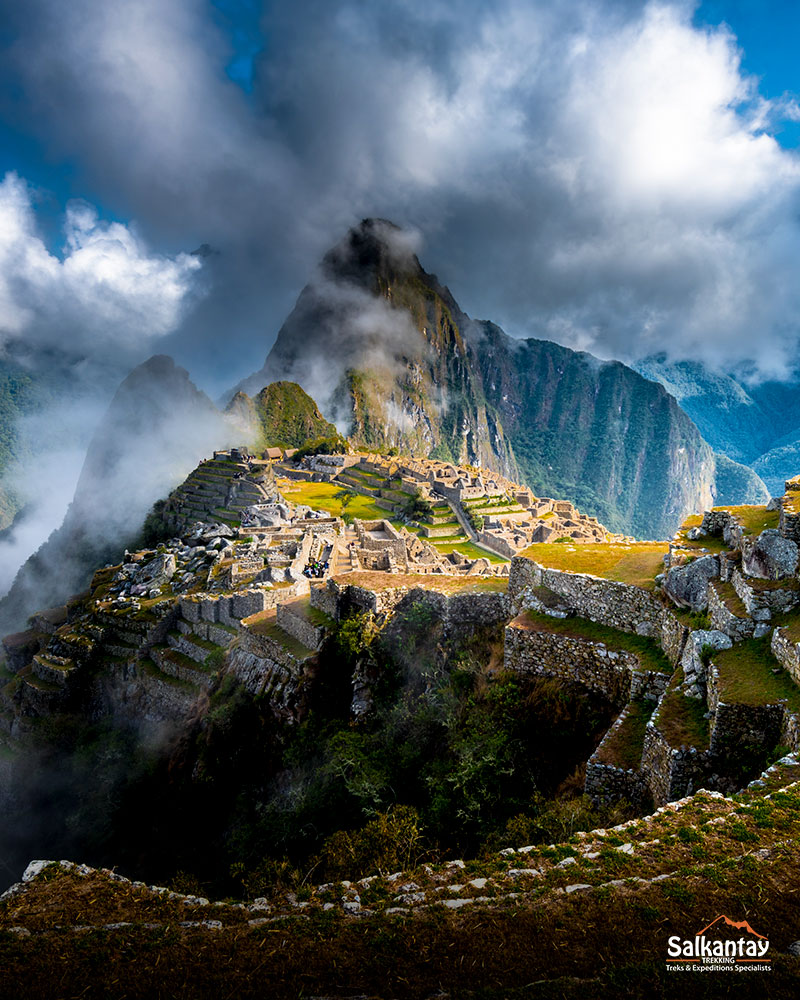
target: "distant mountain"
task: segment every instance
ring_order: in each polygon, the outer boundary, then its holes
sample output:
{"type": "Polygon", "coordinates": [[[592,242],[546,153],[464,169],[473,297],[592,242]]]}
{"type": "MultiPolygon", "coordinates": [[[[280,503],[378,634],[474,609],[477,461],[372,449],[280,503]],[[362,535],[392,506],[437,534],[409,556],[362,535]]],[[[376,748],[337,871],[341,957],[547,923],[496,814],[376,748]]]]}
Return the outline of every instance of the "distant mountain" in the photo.
{"type": "Polygon", "coordinates": [[[663,354],[646,358],[633,365],[639,373],[663,385],[678,401],[681,407],[693,420],[712,447],[735,461],[747,463],[760,476],[773,496],[782,494],[785,480],[797,474],[800,464],[800,380],[783,382],[769,381],[750,385],[732,375],[711,371],[702,363],[694,361],[670,362],[663,354]]]}
{"type": "Polygon", "coordinates": [[[309,440],[330,437],[337,433],[336,427],[323,417],[313,399],[297,383],[282,381],[269,384],[252,398],[242,391],[237,392],[229,403],[225,411],[247,429],[256,447],[298,448],[309,440]]]}
{"type": "Polygon", "coordinates": [[[212,450],[240,440],[210,400],[192,384],[186,371],[162,354],[137,367],[122,382],[92,440],[73,499],[63,524],[22,566],[8,594],[0,603],[0,635],[23,626],[26,617],[35,610],[59,603],[87,586],[93,570],[137,538],[146,514],[155,501],[168,493],[212,450]]]}
{"type": "Polygon", "coordinates": [[[516,341],[492,323],[473,321],[461,310],[450,291],[422,268],[401,229],[383,220],[364,220],[327,254],[281,329],[263,368],[238,387],[249,394],[280,378],[296,381],[319,402],[323,413],[348,429],[354,441],[371,448],[397,447],[408,452],[492,468],[528,482],[539,493],[566,497],[613,529],[651,538],[672,533],[686,512],[708,506],[735,486],[733,501],[767,494],[753,471],[723,463],[719,486],[716,456],[686,414],[661,387],[618,362],[605,362],[546,341],[516,341]]]}

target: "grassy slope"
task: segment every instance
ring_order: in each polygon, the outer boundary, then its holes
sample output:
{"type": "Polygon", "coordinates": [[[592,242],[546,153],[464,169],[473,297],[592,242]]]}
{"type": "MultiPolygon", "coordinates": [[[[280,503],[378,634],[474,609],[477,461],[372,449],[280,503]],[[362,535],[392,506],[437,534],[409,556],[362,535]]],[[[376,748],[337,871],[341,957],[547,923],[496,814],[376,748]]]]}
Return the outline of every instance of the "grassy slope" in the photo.
{"type": "MultiPolygon", "coordinates": [[[[348,918],[337,908],[321,913],[321,898],[310,893],[311,905],[303,917],[264,921],[252,926],[247,921],[262,914],[223,905],[213,909],[161,896],[96,872],[86,877],[51,869],[43,874],[23,894],[0,903],[0,940],[4,971],[2,996],[61,996],[66,975],[72,992],[85,998],[175,996],[289,997],[340,994],[394,998],[417,998],[437,995],[481,1000],[649,998],[797,996],[800,961],[785,952],[796,936],[796,887],[800,881],[800,859],[793,845],[800,836],[800,790],[784,779],[731,799],[713,798],[700,792],[680,807],[599,835],[591,833],[522,855],[471,862],[463,872],[438,866],[406,873],[431,897],[433,886],[488,876],[485,888],[461,892],[490,898],[454,912],[438,906],[394,915],[348,918]],[[771,973],[690,976],[668,971],[665,966],[667,936],[690,937],[721,913],[744,920],[770,940],[771,973]],[[181,927],[181,922],[211,919],[219,921],[219,929],[181,927]],[[124,923],[130,926],[75,933],[72,927],[124,923]],[[543,874],[530,878],[509,877],[508,870],[534,868],[543,874]],[[577,882],[586,888],[569,895],[557,891],[577,882]],[[556,866],[564,857],[577,858],[567,869],[556,866]],[[27,928],[29,936],[8,932],[11,926],[27,928]],[[630,855],[616,851],[625,842],[633,847],[630,855]],[[594,860],[584,859],[581,851],[595,851],[594,860]],[[510,890],[518,895],[495,900],[510,890]]],[[[391,904],[398,887],[380,878],[361,892],[364,903],[380,910],[391,904]]],[[[277,914],[287,911],[285,896],[276,893],[277,914]]]]}
{"type": "Polygon", "coordinates": [[[653,588],[655,575],[663,571],[663,556],[668,552],[668,543],[604,544],[582,544],[548,543],[532,545],[521,554],[548,568],[590,574],[607,579],[639,586],[649,590],[653,588]]]}

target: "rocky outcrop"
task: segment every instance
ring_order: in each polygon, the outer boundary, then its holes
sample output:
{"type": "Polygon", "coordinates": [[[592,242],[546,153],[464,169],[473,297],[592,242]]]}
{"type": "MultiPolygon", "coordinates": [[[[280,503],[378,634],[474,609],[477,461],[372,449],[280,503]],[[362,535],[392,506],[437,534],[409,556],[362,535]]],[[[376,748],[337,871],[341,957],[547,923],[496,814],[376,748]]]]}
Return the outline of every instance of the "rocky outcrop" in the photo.
{"type": "Polygon", "coordinates": [[[761,532],[754,540],[748,539],[742,548],[742,564],[744,572],[749,576],[767,580],[778,580],[793,576],[796,572],[798,565],[798,544],[790,539],[784,538],[778,529],[769,529],[761,532]]]}
{"type": "Polygon", "coordinates": [[[689,608],[695,612],[704,611],[708,605],[707,588],[710,580],[720,576],[720,565],[718,556],[707,555],[681,566],[672,567],[668,570],[664,584],[664,591],[680,606],[689,608]]]}

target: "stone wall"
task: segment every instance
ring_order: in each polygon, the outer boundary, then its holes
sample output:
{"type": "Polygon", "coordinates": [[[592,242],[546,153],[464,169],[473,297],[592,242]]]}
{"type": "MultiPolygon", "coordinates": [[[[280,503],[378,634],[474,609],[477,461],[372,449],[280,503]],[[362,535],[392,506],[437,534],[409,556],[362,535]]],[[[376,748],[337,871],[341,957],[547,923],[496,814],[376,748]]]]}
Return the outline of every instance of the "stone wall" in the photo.
{"type": "Polygon", "coordinates": [[[752,637],[756,626],[756,621],[749,617],[741,618],[736,616],[727,606],[717,590],[714,579],[708,583],[708,610],[712,628],[723,632],[736,642],[752,637]]]}
{"type": "Polygon", "coordinates": [[[645,777],[639,769],[626,769],[603,759],[606,747],[616,732],[624,724],[631,706],[626,705],[587,762],[584,789],[585,793],[590,796],[595,804],[609,804],[625,799],[638,808],[645,807],[650,796],[649,788],[645,777]]]}
{"type": "Polygon", "coordinates": [[[635,698],[647,697],[658,699],[669,681],[666,674],[641,669],[638,658],[628,651],[611,649],[603,643],[537,630],[512,622],[505,629],[504,669],[531,674],[556,677],[579,684],[601,693],[620,706],[635,698]]]}
{"type": "Polygon", "coordinates": [[[658,807],[672,800],[684,797],[702,787],[708,787],[713,768],[708,752],[691,747],[673,748],[658,728],[657,712],[647,725],[642,756],[642,773],[652,796],[654,804],[658,807]]]}
{"type": "MultiPolygon", "coordinates": [[[[778,701],[772,704],[752,705],[723,702],[720,691],[719,668],[712,662],[708,665],[707,678],[707,703],[713,718],[711,732],[710,753],[723,756],[733,749],[745,750],[750,747],[770,748],[783,741],[784,737],[792,738],[793,723],[785,717],[791,715],[784,701],[778,701]]],[[[795,741],[789,744],[792,750],[798,745],[795,741]]]]}
{"type": "Polygon", "coordinates": [[[577,615],[624,631],[658,638],[662,630],[664,607],[654,595],[635,586],[599,578],[585,574],[577,574],[545,568],[525,557],[516,557],[512,560],[509,581],[509,596],[519,609],[527,607],[525,592],[526,588],[544,586],[560,595],[574,610],[577,615]]]}
{"type": "Polygon", "coordinates": [[[744,576],[737,566],[732,570],[730,581],[750,616],[757,621],[770,621],[773,614],[785,613],[795,607],[800,599],[800,592],[791,586],[777,587],[761,584],[744,576]]]}
{"type": "Polygon", "coordinates": [[[704,513],[701,525],[701,531],[713,536],[722,536],[727,545],[732,549],[741,550],[744,537],[742,525],[737,520],[733,514],[726,510],[711,510],[704,513]]]}
{"type": "Polygon", "coordinates": [[[680,662],[686,645],[690,630],[670,609],[664,608],[662,613],[659,643],[663,651],[673,666],[680,662]]]}
{"type": "Polygon", "coordinates": [[[221,595],[206,593],[184,596],[179,599],[180,614],[186,622],[195,623],[202,621],[216,622],[235,627],[239,625],[242,619],[272,608],[295,597],[308,592],[308,581],[304,579],[288,587],[277,587],[273,589],[259,588],[255,587],[229,595],[221,595]]]}
{"type": "Polygon", "coordinates": [[[786,627],[776,627],[772,632],[771,649],[773,654],[781,665],[785,668],[796,684],[800,685],[800,644],[790,639],[786,627]]]}
{"type": "Polygon", "coordinates": [[[254,696],[263,695],[271,710],[277,717],[287,722],[293,722],[301,718],[306,709],[306,696],[309,688],[308,679],[314,674],[315,664],[313,658],[300,661],[281,644],[269,637],[245,631],[230,653],[227,672],[233,676],[254,696]]]}
{"type": "Polygon", "coordinates": [[[784,538],[800,543],[800,477],[796,477],[785,482],[785,494],[781,503],[779,521],[779,529],[784,538]]]}
{"type": "Polygon", "coordinates": [[[96,676],[93,686],[93,716],[111,715],[118,723],[148,728],[157,733],[165,724],[180,725],[196,710],[197,703],[202,694],[198,689],[162,674],[158,674],[138,661],[133,660],[122,664],[107,662],[102,673],[96,676]]]}
{"type": "Polygon", "coordinates": [[[316,650],[324,639],[326,630],[324,626],[316,626],[302,616],[295,613],[289,605],[279,604],[277,608],[276,619],[277,625],[290,635],[296,639],[309,650],[316,650]]]}
{"type": "Polygon", "coordinates": [[[379,616],[394,610],[401,610],[415,603],[424,603],[443,624],[446,632],[467,625],[491,625],[508,620],[510,612],[507,595],[501,592],[443,594],[433,589],[397,587],[376,591],[335,580],[328,580],[324,588],[312,588],[310,604],[337,620],[354,613],[372,613],[379,616]]]}

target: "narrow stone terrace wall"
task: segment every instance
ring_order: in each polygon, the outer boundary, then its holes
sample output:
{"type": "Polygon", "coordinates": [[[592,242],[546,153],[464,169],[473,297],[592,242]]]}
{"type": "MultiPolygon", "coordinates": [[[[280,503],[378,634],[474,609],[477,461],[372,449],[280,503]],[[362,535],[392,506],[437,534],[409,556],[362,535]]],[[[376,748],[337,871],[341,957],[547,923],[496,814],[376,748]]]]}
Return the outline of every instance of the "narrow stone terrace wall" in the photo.
{"type": "Polygon", "coordinates": [[[713,767],[708,751],[701,751],[691,747],[672,748],[657,726],[656,716],[647,724],[642,757],[642,771],[656,807],[692,793],[702,787],[708,787],[713,767]]]}
{"type": "Polygon", "coordinates": [[[509,597],[521,608],[526,606],[524,590],[529,587],[546,587],[558,594],[573,607],[577,615],[624,631],[658,638],[661,634],[665,608],[655,596],[636,586],[602,579],[586,574],[578,574],[545,568],[525,557],[517,557],[512,560],[509,581],[509,597]]]}
{"type": "Polygon", "coordinates": [[[555,677],[574,682],[601,693],[620,706],[637,697],[659,698],[668,681],[667,674],[641,670],[638,658],[628,651],[611,649],[603,643],[533,629],[511,622],[505,630],[504,665],[506,669],[524,673],[555,677]]]}
{"type": "Polygon", "coordinates": [[[771,651],[778,661],[790,675],[795,683],[800,685],[800,643],[795,642],[789,638],[786,627],[776,627],[772,633],[771,646],[771,651]]]}
{"type": "Polygon", "coordinates": [[[510,613],[507,595],[499,592],[442,594],[434,589],[395,587],[380,591],[376,591],[330,579],[324,588],[312,588],[311,604],[337,621],[351,613],[368,612],[378,615],[395,610],[401,610],[415,603],[422,603],[428,606],[434,615],[442,621],[446,631],[465,625],[491,625],[508,619],[510,613]]]}
{"type": "Polygon", "coordinates": [[[649,788],[645,777],[639,769],[626,769],[602,760],[604,749],[615,733],[624,723],[630,710],[630,705],[626,705],[604,737],[587,763],[584,790],[596,804],[606,804],[625,799],[638,808],[643,808],[650,796],[649,788]]]}
{"type": "Polygon", "coordinates": [[[709,709],[713,716],[710,745],[710,754],[723,756],[733,748],[744,748],[758,746],[769,748],[788,739],[791,750],[797,747],[796,726],[790,718],[791,714],[783,701],[762,705],[749,705],[724,702],[721,697],[719,671],[712,661],[707,670],[707,701],[709,709]]]}

